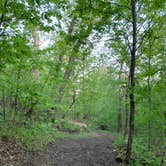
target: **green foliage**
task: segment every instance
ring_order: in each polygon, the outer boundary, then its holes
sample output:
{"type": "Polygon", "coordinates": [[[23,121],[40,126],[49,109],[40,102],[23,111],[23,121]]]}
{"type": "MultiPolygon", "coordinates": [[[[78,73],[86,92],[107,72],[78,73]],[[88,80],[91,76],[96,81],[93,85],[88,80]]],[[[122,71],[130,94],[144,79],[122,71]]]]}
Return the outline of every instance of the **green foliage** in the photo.
{"type": "Polygon", "coordinates": [[[147,147],[146,146],[146,139],[144,138],[139,138],[137,137],[134,142],[133,145],[133,151],[132,155],[133,160],[131,161],[131,165],[137,166],[141,165],[154,166],[159,166],[161,161],[161,159],[156,157],[157,154],[155,152],[149,151],[147,147]]]}
{"type": "Polygon", "coordinates": [[[66,120],[57,120],[56,119],[54,123],[47,123],[41,122],[31,121],[31,123],[26,121],[22,121],[22,124],[20,121],[16,122],[17,121],[3,123],[1,122],[0,134],[0,138],[4,140],[14,139],[23,146],[32,149],[41,149],[45,148],[47,144],[57,139],[63,139],[76,138],[90,136],[92,134],[87,132],[87,128],[81,127],[77,125],[71,123],[69,120],[65,119],[66,120]]]}
{"type": "Polygon", "coordinates": [[[27,124],[23,126],[16,126],[12,124],[10,125],[6,123],[7,124],[3,124],[3,128],[1,128],[0,133],[0,137],[4,137],[8,138],[15,139],[20,143],[25,146],[29,148],[33,148],[38,149],[42,148],[50,142],[54,140],[59,134],[56,129],[55,129],[51,123],[50,124],[42,123],[33,123],[33,125],[27,124]]]}
{"type": "MultiPolygon", "coordinates": [[[[125,106],[129,104],[125,97],[130,68],[131,40],[132,29],[131,26],[131,11],[127,0],[118,0],[114,1],[104,0],[79,0],[75,1],[59,0],[29,0],[23,1],[15,0],[11,1],[1,0],[0,3],[0,120],[2,124],[0,132],[0,137],[13,137],[27,146],[32,147],[36,145],[41,147],[58,137],[70,137],[70,132],[80,134],[88,130],[72,123],[68,119],[73,119],[87,123],[93,129],[100,129],[112,131],[117,131],[118,111],[121,103],[122,111],[122,130],[126,127],[125,124],[126,117],[125,106]],[[39,37],[39,49],[35,42],[39,37]],[[100,47],[104,47],[104,54],[100,51],[100,47]],[[35,29],[38,29],[35,37],[33,33],[35,29]],[[50,43],[46,47],[41,44],[47,44],[47,40],[50,43]],[[67,131],[65,134],[57,130],[67,131]],[[123,66],[120,72],[119,71],[119,66],[123,66]],[[119,101],[121,96],[122,102],[119,101]],[[118,93],[122,90],[122,94],[118,93]]],[[[138,26],[137,35],[138,48],[137,49],[135,87],[136,112],[135,117],[135,132],[136,138],[133,145],[132,161],[131,165],[158,165],[161,154],[157,159],[156,155],[162,153],[164,149],[163,145],[165,141],[165,118],[166,78],[165,80],[166,72],[165,54],[166,50],[165,33],[165,0],[153,1],[142,0],[137,2],[137,22],[138,26]]],[[[117,146],[126,145],[121,139],[117,141],[117,146]]],[[[123,146],[121,156],[125,155],[123,146]]]]}
{"type": "MultiPolygon", "coordinates": [[[[162,154],[157,154],[156,151],[149,151],[146,145],[146,138],[145,136],[140,138],[139,137],[135,137],[135,139],[133,145],[132,155],[130,165],[133,166],[147,165],[148,166],[159,166],[161,162],[162,154]]],[[[127,140],[125,140],[122,136],[118,135],[117,134],[117,138],[114,144],[116,148],[118,155],[117,153],[117,158],[118,158],[123,162],[124,162],[126,153],[126,148],[127,140]]]]}
{"type": "Polygon", "coordinates": [[[112,130],[116,128],[116,124],[111,120],[116,119],[116,115],[115,110],[117,110],[117,97],[116,99],[117,94],[116,87],[117,89],[116,82],[115,83],[113,79],[110,79],[109,72],[107,69],[103,69],[104,70],[103,72],[101,67],[101,71],[95,71],[92,73],[90,73],[89,77],[85,78],[82,84],[81,88],[82,88],[81,92],[79,96],[78,106],[77,106],[79,111],[76,115],[82,119],[86,120],[89,124],[89,125],[94,127],[94,128],[98,129],[102,126],[106,126],[107,129],[112,129],[112,130]],[[107,77],[105,77],[106,74],[107,77]],[[94,87],[92,88],[89,87],[94,87]]]}

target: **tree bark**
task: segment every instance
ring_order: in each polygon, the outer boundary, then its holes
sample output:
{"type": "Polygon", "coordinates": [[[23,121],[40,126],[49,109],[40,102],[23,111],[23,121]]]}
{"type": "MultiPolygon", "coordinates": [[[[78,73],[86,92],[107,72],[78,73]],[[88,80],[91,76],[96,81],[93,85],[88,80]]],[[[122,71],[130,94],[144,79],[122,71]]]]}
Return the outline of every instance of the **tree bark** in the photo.
{"type": "MultiPolygon", "coordinates": [[[[67,69],[65,71],[63,78],[64,82],[59,89],[59,90],[58,94],[59,92],[56,102],[58,104],[60,104],[65,91],[66,83],[66,81],[68,81],[70,77],[73,70],[73,65],[75,58],[72,56],[70,56],[68,62],[67,69]]],[[[68,29],[68,35],[71,35],[73,33],[75,22],[75,18],[73,18],[68,29]]],[[[63,56],[60,56],[59,59],[60,65],[62,64],[63,60],[63,56]]],[[[58,111],[57,107],[56,106],[56,111],[58,111]]]]}
{"type": "Polygon", "coordinates": [[[18,108],[18,104],[19,106],[18,102],[19,92],[20,78],[21,72],[21,68],[19,67],[17,72],[16,85],[16,89],[14,102],[14,106],[15,114],[17,114],[18,108]]]}
{"type": "MultiPolygon", "coordinates": [[[[2,26],[5,14],[7,6],[8,0],[5,0],[3,7],[2,12],[0,19],[0,28],[2,26]]],[[[2,33],[4,32],[0,32],[0,36],[2,33]]],[[[2,29],[2,31],[3,31],[3,30],[2,29]]]]}
{"type": "Polygon", "coordinates": [[[3,112],[3,116],[4,122],[6,119],[6,110],[5,106],[6,108],[5,99],[5,93],[3,88],[2,93],[2,104],[3,112]]]}
{"type": "Polygon", "coordinates": [[[129,114],[129,108],[128,99],[129,87],[129,83],[130,79],[128,75],[126,86],[125,89],[126,87],[125,92],[125,118],[124,133],[124,137],[125,139],[128,132],[128,128],[129,114]]]}
{"type": "MultiPolygon", "coordinates": [[[[151,92],[151,60],[152,48],[152,44],[150,40],[149,42],[149,48],[148,63],[148,71],[147,86],[147,91],[148,101],[148,105],[149,115],[151,112],[152,103],[151,92]]],[[[149,119],[148,124],[148,133],[149,131],[148,138],[148,148],[150,151],[151,147],[151,122],[149,119]]]]}
{"type": "MultiPolygon", "coordinates": [[[[122,107],[123,97],[122,93],[123,93],[122,87],[123,86],[119,85],[119,102],[118,117],[118,132],[121,132],[122,130],[122,107]]],[[[119,81],[121,81],[122,75],[122,71],[123,65],[121,62],[120,66],[119,77],[119,81]]]]}
{"type": "MultiPolygon", "coordinates": [[[[39,49],[39,36],[38,32],[39,28],[37,26],[33,32],[33,35],[34,45],[36,49],[39,49]]],[[[36,67],[34,70],[34,78],[37,82],[39,79],[39,71],[36,67]]]]}
{"type": "Polygon", "coordinates": [[[136,59],[137,35],[137,23],[136,6],[136,0],[131,0],[131,4],[132,22],[132,47],[131,54],[130,71],[130,90],[129,94],[130,102],[130,110],[129,127],[129,133],[127,146],[127,150],[126,154],[125,163],[127,166],[129,163],[131,158],[132,146],[134,135],[134,125],[135,107],[135,99],[134,95],[135,81],[135,67],[136,59]]]}

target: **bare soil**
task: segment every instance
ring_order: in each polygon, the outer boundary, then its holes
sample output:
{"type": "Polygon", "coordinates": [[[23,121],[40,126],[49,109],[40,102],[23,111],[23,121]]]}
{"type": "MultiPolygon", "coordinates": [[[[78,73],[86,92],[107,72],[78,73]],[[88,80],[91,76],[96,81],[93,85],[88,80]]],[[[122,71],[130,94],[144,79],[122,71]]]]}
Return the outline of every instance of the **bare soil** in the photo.
{"type": "Polygon", "coordinates": [[[80,138],[67,140],[63,140],[50,143],[44,151],[28,151],[26,152],[21,160],[21,166],[119,166],[115,159],[116,153],[112,145],[114,138],[108,134],[94,133],[92,137],[84,138],[80,138]]]}
{"type": "Polygon", "coordinates": [[[23,151],[21,147],[16,143],[17,142],[11,139],[6,139],[4,140],[0,140],[0,166],[19,166],[19,164],[18,164],[20,161],[23,153],[22,153],[23,151]]]}
{"type": "Polygon", "coordinates": [[[45,149],[41,151],[22,149],[15,141],[11,140],[1,140],[0,143],[0,166],[6,166],[6,164],[9,166],[119,166],[115,159],[116,157],[116,152],[114,149],[112,144],[114,139],[112,135],[100,133],[94,133],[90,136],[85,138],[80,138],[60,140],[56,140],[56,141],[49,144],[48,145],[45,149]]]}

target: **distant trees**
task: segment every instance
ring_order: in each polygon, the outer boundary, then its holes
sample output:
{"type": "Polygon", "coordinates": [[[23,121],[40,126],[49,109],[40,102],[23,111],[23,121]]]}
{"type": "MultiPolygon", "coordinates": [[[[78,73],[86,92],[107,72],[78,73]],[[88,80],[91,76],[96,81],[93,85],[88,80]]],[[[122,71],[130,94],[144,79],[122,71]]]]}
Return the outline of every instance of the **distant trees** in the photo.
{"type": "Polygon", "coordinates": [[[166,117],[164,100],[165,96],[165,63],[166,44],[165,23],[165,0],[149,2],[145,0],[140,1],[134,0],[121,0],[111,1],[95,0],[91,1],[87,0],[67,1],[34,1],[30,0],[22,1],[16,1],[2,0],[0,3],[0,93],[0,108],[1,116],[0,120],[11,120],[20,121],[24,119],[29,120],[30,119],[52,121],[57,117],[61,118],[67,116],[71,118],[78,118],[93,124],[97,128],[114,130],[124,134],[124,138],[128,137],[127,150],[125,162],[129,165],[132,154],[132,146],[134,138],[134,131],[143,138],[145,144],[148,148],[150,152],[154,151],[154,146],[164,151],[159,141],[164,142],[165,130],[164,126],[166,117]],[[42,37],[50,34],[47,32],[51,32],[51,40],[46,48],[39,48],[39,35],[42,43],[42,37]],[[103,51],[99,50],[104,47],[103,51]]]}

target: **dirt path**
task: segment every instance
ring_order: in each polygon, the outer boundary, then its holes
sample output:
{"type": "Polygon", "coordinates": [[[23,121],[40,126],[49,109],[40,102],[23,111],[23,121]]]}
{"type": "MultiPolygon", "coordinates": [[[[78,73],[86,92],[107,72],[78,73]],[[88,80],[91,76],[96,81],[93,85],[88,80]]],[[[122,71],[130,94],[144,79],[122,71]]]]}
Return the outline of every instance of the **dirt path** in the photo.
{"type": "Polygon", "coordinates": [[[65,140],[53,143],[50,143],[45,151],[41,152],[27,152],[22,160],[22,166],[116,166],[120,165],[115,161],[115,150],[114,150],[112,145],[113,139],[113,137],[107,134],[95,133],[94,133],[92,137],[86,138],[82,138],[69,140],[65,140]]]}

